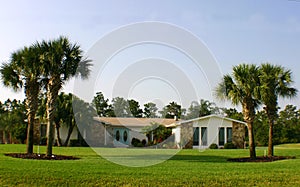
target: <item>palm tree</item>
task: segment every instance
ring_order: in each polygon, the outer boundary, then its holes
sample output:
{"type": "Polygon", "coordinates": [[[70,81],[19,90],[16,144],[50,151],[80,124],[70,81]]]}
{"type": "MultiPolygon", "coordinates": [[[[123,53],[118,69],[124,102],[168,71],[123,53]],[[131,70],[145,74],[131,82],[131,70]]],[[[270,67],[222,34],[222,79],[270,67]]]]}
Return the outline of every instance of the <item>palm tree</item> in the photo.
{"type": "Polygon", "coordinates": [[[37,46],[33,46],[29,47],[25,47],[22,49],[11,54],[11,58],[9,63],[5,63],[1,66],[1,70],[0,70],[3,83],[5,86],[13,88],[16,91],[23,87],[25,88],[26,102],[27,116],[28,120],[27,137],[27,153],[32,155],[33,151],[33,131],[35,116],[38,106],[38,96],[40,91],[41,69],[40,70],[41,65],[39,59],[39,55],[37,46]]]}
{"type": "Polygon", "coordinates": [[[220,83],[216,89],[216,94],[218,98],[231,100],[232,104],[236,105],[241,104],[242,108],[243,118],[247,124],[248,130],[249,142],[250,158],[255,159],[256,157],[255,144],[254,140],[253,123],[255,116],[255,110],[259,105],[259,89],[259,70],[257,66],[252,64],[241,64],[233,67],[233,71],[232,75],[226,75],[222,78],[222,82],[220,83]]]}
{"type": "Polygon", "coordinates": [[[59,37],[58,39],[50,41],[43,41],[39,44],[40,48],[43,53],[42,62],[43,60],[43,72],[46,79],[47,101],[46,107],[47,109],[47,156],[52,156],[52,148],[54,132],[54,121],[56,100],[61,89],[64,83],[74,76],[80,76],[84,79],[87,78],[90,72],[89,68],[91,60],[84,59],[82,55],[82,51],[79,45],[70,43],[67,37],[59,37]]]}
{"type": "Polygon", "coordinates": [[[65,123],[69,126],[68,134],[69,134],[66,139],[65,144],[66,145],[68,144],[70,135],[73,131],[74,128],[77,128],[77,132],[84,133],[84,131],[91,129],[89,130],[91,130],[93,122],[93,117],[96,116],[97,116],[97,112],[93,106],[92,104],[88,103],[74,95],[73,94],[72,101],[72,108],[70,108],[73,115],[72,114],[72,118],[68,118],[67,121],[69,121],[69,123],[65,123]],[[75,123],[76,121],[76,125],[75,123]]]}
{"type": "Polygon", "coordinates": [[[261,74],[260,77],[261,88],[260,86],[261,99],[264,105],[265,105],[264,109],[267,115],[269,122],[269,130],[268,153],[269,158],[274,155],[273,144],[273,131],[274,121],[277,116],[278,108],[278,97],[288,97],[290,98],[296,96],[297,90],[291,87],[292,82],[292,72],[289,70],[287,70],[283,67],[278,65],[274,65],[267,63],[260,65],[260,70],[261,74]]]}
{"type": "Polygon", "coordinates": [[[64,118],[68,118],[69,116],[67,115],[71,115],[73,114],[69,114],[68,111],[65,110],[66,94],[65,96],[64,92],[61,92],[57,98],[56,103],[56,109],[54,117],[54,121],[56,130],[57,146],[61,146],[62,144],[61,138],[60,136],[60,132],[61,122],[63,122],[64,118]]]}
{"type": "Polygon", "coordinates": [[[66,146],[68,145],[69,141],[70,138],[74,128],[76,125],[74,116],[73,105],[73,100],[75,96],[74,97],[71,93],[67,94],[62,93],[62,94],[59,95],[61,101],[61,105],[60,107],[61,113],[60,111],[61,118],[65,126],[66,125],[68,128],[68,133],[65,141],[63,145],[66,146]]]}

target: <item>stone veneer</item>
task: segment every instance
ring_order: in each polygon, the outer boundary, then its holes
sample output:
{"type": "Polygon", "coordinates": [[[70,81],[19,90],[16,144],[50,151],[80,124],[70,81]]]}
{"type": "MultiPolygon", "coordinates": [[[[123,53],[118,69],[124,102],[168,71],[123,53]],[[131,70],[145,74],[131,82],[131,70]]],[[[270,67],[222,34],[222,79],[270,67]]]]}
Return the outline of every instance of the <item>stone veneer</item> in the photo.
{"type": "Polygon", "coordinates": [[[104,124],[102,124],[98,122],[95,121],[93,125],[86,129],[86,142],[91,146],[97,147],[101,147],[105,146],[109,147],[113,145],[112,128],[108,127],[107,126],[106,132],[107,130],[106,139],[106,146],[105,143],[105,129],[104,124]]]}
{"type": "Polygon", "coordinates": [[[235,122],[231,122],[233,123],[232,128],[232,142],[236,147],[242,149],[240,148],[244,148],[245,135],[246,129],[244,128],[246,128],[244,124],[242,124],[235,122]]]}
{"type": "Polygon", "coordinates": [[[185,123],[181,125],[181,129],[180,133],[181,141],[180,140],[182,148],[187,149],[192,149],[193,147],[193,122],[188,122],[190,123],[185,123]]]}

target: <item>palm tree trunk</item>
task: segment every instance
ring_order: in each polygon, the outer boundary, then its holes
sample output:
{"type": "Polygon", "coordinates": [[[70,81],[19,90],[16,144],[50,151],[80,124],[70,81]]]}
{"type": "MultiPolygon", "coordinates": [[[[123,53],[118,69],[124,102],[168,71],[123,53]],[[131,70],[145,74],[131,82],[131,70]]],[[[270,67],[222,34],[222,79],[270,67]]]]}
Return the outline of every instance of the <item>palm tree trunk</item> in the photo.
{"type": "Polygon", "coordinates": [[[272,157],[274,155],[273,138],[273,130],[275,117],[277,113],[277,107],[276,109],[277,103],[273,103],[272,105],[264,107],[265,110],[267,114],[269,122],[269,131],[268,148],[268,157],[272,157]]]}
{"type": "MultiPolygon", "coordinates": [[[[33,154],[34,134],[34,125],[35,115],[35,111],[34,111],[31,109],[29,109],[33,107],[31,106],[29,106],[28,109],[28,118],[27,135],[27,143],[26,148],[27,154],[33,154]]],[[[27,105],[32,105],[28,103],[34,103],[32,102],[27,100],[27,102],[26,100],[27,105]]]]}
{"type": "Polygon", "coordinates": [[[74,127],[74,125],[70,124],[68,131],[68,134],[64,144],[64,146],[67,146],[71,135],[73,131],[74,127]]]}
{"type": "Polygon", "coordinates": [[[250,157],[251,159],[255,159],[256,157],[255,144],[254,135],[253,126],[253,122],[249,122],[248,124],[247,122],[248,127],[248,131],[249,143],[250,157]]]}
{"type": "MultiPolygon", "coordinates": [[[[50,121],[48,121],[47,126],[47,150],[46,152],[47,156],[52,156],[52,149],[54,136],[54,132],[53,123],[50,121]]],[[[47,117],[48,119],[50,115],[47,115],[47,117]]]]}
{"type": "Polygon", "coordinates": [[[35,119],[29,119],[29,118],[33,118],[30,116],[28,116],[28,122],[27,133],[27,143],[26,148],[27,154],[32,154],[33,152],[33,140],[34,132],[33,130],[34,126],[32,121],[35,119]]]}
{"type": "Polygon", "coordinates": [[[47,88],[47,121],[48,119],[47,126],[47,150],[46,152],[47,156],[52,156],[52,151],[54,136],[54,121],[55,109],[55,105],[58,94],[59,91],[61,87],[60,78],[58,77],[53,77],[48,81],[47,88]]]}
{"type": "Polygon", "coordinates": [[[56,123],[55,125],[56,129],[57,141],[57,146],[59,146],[59,148],[62,144],[62,142],[60,136],[60,125],[56,123]]]}
{"type": "Polygon", "coordinates": [[[38,106],[38,101],[39,85],[36,80],[31,81],[27,80],[26,83],[25,91],[26,95],[26,102],[28,126],[27,129],[27,143],[26,148],[27,154],[33,154],[34,134],[34,130],[35,116],[38,106]]]}
{"type": "Polygon", "coordinates": [[[273,139],[273,131],[274,121],[271,119],[270,118],[269,125],[269,133],[268,148],[268,157],[272,157],[274,154],[273,139]]]}
{"type": "Polygon", "coordinates": [[[246,121],[248,128],[249,145],[250,157],[252,159],[256,159],[256,154],[255,145],[254,134],[253,123],[255,116],[255,109],[252,101],[247,101],[247,98],[245,98],[242,104],[243,106],[243,112],[244,120],[246,121]]]}

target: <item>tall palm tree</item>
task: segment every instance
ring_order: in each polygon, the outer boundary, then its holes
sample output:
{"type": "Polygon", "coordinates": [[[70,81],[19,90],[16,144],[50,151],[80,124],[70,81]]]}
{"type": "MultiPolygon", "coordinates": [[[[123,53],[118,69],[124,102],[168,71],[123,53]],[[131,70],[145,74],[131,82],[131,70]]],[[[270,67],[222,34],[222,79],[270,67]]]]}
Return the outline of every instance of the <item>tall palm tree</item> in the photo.
{"type": "MultiPolygon", "coordinates": [[[[57,144],[58,146],[62,146],[62,141],[60,136],[60,132],[61,122],[62,124],[65,120],[65,119],[70,117],[71,115],[72,117],[72,113],[69,113],[69,108],[65,107],[69,105],[65,103],[69,100],[69,95],[67,95],[63,92],[61,92],[57,98],[56,103],[56,109],[54,117],[54,120],[56,132],[57,144]],[[68,110],[66,110],[67,108],[68,110]]],[[[72,103],[71,106],[72,108],[72,103]]]]}
{"type": "Polygon", "coordinates": [[[73,96],[70,92],[69,94],[61,93],[59,96],[60,104],[60,108],[57,112],[57,115],[59,115],[62,121],[68,128],[68,133],[65,141],[63,145],[66,146],[67,146],[72,133],[75,126],[76,126],[75,121],[73,107],[73,98],[76,96],[73,96]]]}
{"type": "MultiPolygon", "coordinates": [[[[74,128],[76,128],[78,133],[85,133],[83,132],[89,129],[91,130],[92,125],[94,116],[97,116],[97,112],[93,106],[92,104],[88,103],[74,95],[73,94],[72,101],[72,118],[70,118],[68,119],[69,123],[69,128],[68,133],[69,133],[68,137],[70,137],[71,133],[72,133],[74,128]],[[75,123],[76,121],[76,125],[75,123]]],[[[68,140],[70,139],[66,138],[65,145],[68,145],[68,140]]]]}
{"type": "Polygon", "coordinates": [[[32,155],[33,151],[33,131],[35,116],[38,106],[38,97],[40,90],[41,73],[38,49],[39,48],[34,45],[30,47],[25,47],[22,49],[11,54],[11,58],[9,63],[5,63],[1,66],[1,70],[0,70],[3,83],[5,86],[13,88],[16,91],[24,87],[25,91],[26,99],[26,105],[28,122],[27,135],[27,153],[32,155]]]}
{"type": "Polygon", "coordinates": [[[47,156],[52,156],[52,148],[54,132],[54,122],[55,108],[56,100],[61,89],[64,83],[74,76],[80,76],[84,79],[88,78],[90,71],[89,67],[91,66],[91,60],[84,59],[82,52],[79,45],[70,43],[67,37],[59,37],[58,39],[47,41],[43,41],[39,44],[41,50],[44,54],[42,58],[43,64],[43,72],[46,79],[47,101],[46,107],[47,109],[47,156]]]}
{"type": "Polygon", "coordinates": [[[273,144],[273,131],[274,121],[277,116],[278,108],[278,97],[288,97],[290,98],[296,96],[297,90],[290,85],[293,83],[292,78],[292,72],[279,65],[274,65],[267,63],[260,65],[260,71],[261,73],[260,78],[261,88],[260,86],[261,99],[264,105],[265,105],[264,109],[267,115],[269,122],[269,130],[268,153],[269,158],[274,155],[273,144]]]}
{"type": "Polygon", "coordinates": [[[241,64],[233,67],[233,71],[232,75],[226,75],[222,78],[222,82],[220,83],[216,89],[216,94],[218,98],[231,100],[232,104],[236,105],[241,104],[242,108],[243,118],[247,124],[248,130],[249,142],[250,158],[255,159],[256,157],[255,144],[254,140],[253,123],[255,116],[255,110],[259,105],[259,89],[259,70],[257,66],[252,64],[241,64]]]}

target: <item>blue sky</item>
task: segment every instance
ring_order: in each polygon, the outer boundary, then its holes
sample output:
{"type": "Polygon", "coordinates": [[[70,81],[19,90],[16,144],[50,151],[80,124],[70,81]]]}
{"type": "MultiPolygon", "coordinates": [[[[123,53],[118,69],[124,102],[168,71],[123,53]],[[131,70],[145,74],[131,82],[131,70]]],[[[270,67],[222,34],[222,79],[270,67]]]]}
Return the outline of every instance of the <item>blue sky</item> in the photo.
{"type": "MultiPolygon", "coordinates": [[[[254,63],[268,62],[279,64],[292,70],[296,88],[300,89],[300,41],[300,2],[284,0],[230,1],[176,1],[172,0],[158,1],[73,1],[33,1],[12,0],[8,1],[2,1],[0,9],[0,22],[1,26],[0,35],[0,61],[2,62],[9,59],[10,53],[24,46],[43,39],[52,39],[62,35],[68,36],[73,41],[79,43],[84,51],[88,51],[101,37],[113,30],[122,26],[136,22],[151,21],[167,22],[188,30],[202,40],[209,49],[219,64],[222,73],[230,73],[233,66],[243,62],[254,63]]],[[[0,100],[4,101],[8,98],[24,98],[23,92],[16,94],[1,85],[0,100]]],[[[285,100],[280,102],[281,107],[287,104],[292,104],[300,106],[300,98],[285,100]]],[[[72,90],[72,86],[66,85],[66,91],[72,90]]]]}

